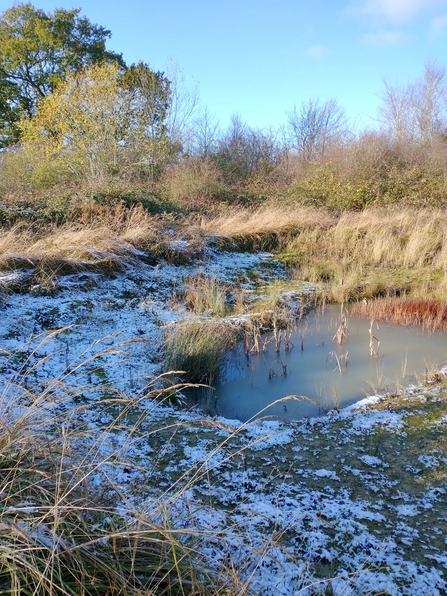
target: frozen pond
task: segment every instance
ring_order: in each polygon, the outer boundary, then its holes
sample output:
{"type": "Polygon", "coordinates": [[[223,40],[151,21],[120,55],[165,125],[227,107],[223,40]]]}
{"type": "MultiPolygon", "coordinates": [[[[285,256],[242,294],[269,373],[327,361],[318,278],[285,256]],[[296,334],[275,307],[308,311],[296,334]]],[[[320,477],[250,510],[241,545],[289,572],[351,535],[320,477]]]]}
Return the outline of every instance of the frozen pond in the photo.
{"type": "Polygon", "coordinates": [[[294,331],[291,339],[295,347],[286,352],[283,343],[279,354],[275,352],[274,344],[270,343],[266,352],[246,356],[242,346],[230,355],[224,381],[216,387],[216,391],[204,398],[210,411],[228,418],[235,418],[245,421],[264,408],[268,408],[262,415],[273,415],[288,418],[300,418],[317,415],[333,408],[346,406],[370,394],[391,390],[400,385],[408,385],[416,375],[424,375],[426,371],[444,363],[447,359],[447,336],[442,333],[429,333],[413,327],[398,327],[379,322],[373,326],[374,344],[379,356],[370,357],[370,321],[352,316],[348,316],[348,336],[340,346],[333,339],[340,321],[340,306],[331,306],[310,313],[294,331]],[[289,395],[307,396],[318,406],[305,399],[301,402],[291,401],[270,406],[271,402],[289,395]]]}

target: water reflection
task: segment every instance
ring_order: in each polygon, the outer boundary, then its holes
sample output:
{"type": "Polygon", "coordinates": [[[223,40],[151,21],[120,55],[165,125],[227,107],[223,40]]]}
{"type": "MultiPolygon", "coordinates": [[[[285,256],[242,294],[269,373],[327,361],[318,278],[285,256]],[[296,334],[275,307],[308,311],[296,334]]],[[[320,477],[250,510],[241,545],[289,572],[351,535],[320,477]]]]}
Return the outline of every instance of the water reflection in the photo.
{"type": "Polygon", "coordinates": [[[340,320],[340,307],[331,306],[309,314],[293,332],[291,339],[294,347],[287,352],[282,344],[279,354],[275,352],[274,345],[270,344],[266,352],[246,356],[243,346],[231,354],[226,368],[224,380],[212,395],[207,396],[208,408],[214,413],[230,418],[235,418],[245,421],[276,400],[288,395],[306,396],[312,400],[294,401],[273,405],[264,413],[290,419],[316,415],[331,409],[348,405],[372,393],[389,390],[398,385],[408,384],[416,374],[423,374],[427,368],[442,364],[447,358],[447,347],[444,333],[427,333],[418,328],[398,327],[382,323],[374,323],[372,333],[375,338],[373,342],[378,355],[371,357],[370,352],[371,340],[370,321],[348,315],[348,336],[339,346],[334,339],[340,320]]]}

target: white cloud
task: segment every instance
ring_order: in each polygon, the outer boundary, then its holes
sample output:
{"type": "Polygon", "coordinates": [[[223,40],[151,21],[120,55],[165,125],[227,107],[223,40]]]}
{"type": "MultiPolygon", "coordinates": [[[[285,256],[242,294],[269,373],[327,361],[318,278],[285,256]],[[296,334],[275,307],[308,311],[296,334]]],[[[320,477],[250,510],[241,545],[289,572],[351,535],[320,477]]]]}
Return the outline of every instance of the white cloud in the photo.
{"type": "Polygon", "coordinates": [[[395,46],[400,44],[407,40],[408,36],[402,31],[396,30],[378,29],[377,31],[373,31],[368,33],[363,36],[363,41],[369,45],[378,46],[395,46]]]}
{"type": "Polygon", "coordinates": [[[326,54],[327,52],[327,48],[323,45],[314,45],[307,48],[306,49],[306,54],[310,57],[319,59],[323,58],[326,54]]]}
{"type": "Polygon", "coordinates": [[[446,32],[447,26],[447,14],[434,18],[431,23],[430,32],[432,37],[442,36],[446,32]]]}
{"type": "Polygon", "coordinates": [[[348,12],[356,14],[363,14],[374,18],[388,21],[394,23],[401,23],[409,20],[413,18],[419,13],[429,8],[447,6],[447,0],[352,0],[347,8],[348,12]]]}

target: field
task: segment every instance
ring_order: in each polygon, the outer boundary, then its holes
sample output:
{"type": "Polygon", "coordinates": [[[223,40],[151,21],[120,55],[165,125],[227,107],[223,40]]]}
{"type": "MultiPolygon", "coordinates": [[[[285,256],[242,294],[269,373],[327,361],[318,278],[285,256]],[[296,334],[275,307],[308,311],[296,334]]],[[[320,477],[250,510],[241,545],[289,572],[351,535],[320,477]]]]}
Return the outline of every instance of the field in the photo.
{"type": "MultiPolygon", "coordinates": [[[[330,52],[313,64],[316,76],[288,101],[273,75],[248,111],[250,118],[287,100],[282,122],[260,128],[250,126],[237,111],[226,115],[226,126],[199,97],[199,82],[171,60],[164,70],[154,70],[143,58],[132,64],[108,47],[111,31],[90,21],[79,9],[47,11],[18,1],[0,14],[0,596],[445,596],[447,592],[446,466],[447,376],[443,339],[447,326],[447,68],[435,60],[427,61],[421,74],[408,82],[383,79],[375,116],[359,113],[354,122],[336,98],[301,97],[327,81],[317,70],[330,63],[330,52]],[[397,365],[388,377],[389,354],[397,365]],[[404,326],[417,326],[414,337],[404,326]]],[[[411,21],[431,26],[430,47],[441,40],[445,18],[431,2],[370,2],[338,11],[338,26],[359,16],[363,30],[355,44],[413,43],[418,36],[404,34],[411,21]],[[400,30],[377,28],[388,21],[400,30]]],[[[213,69],[214,91],[236,80],[235,68],[213,69]]],[[[295,40],[305,50],[299,67],[326,54],[324,45],[306,48],[301,35],[295,40]]],[[[175,47],[175,22],[168,18],[163,29],[163,42],[175,47]]],[[[230,43],[240,34],[246,47],[248,28],[235,26],[230,43]]],[[[252,43],[253,60],[267,44],[252,43]]],[[[363,111],[368,107],[350,97],[352,109],[363,111]]],[[[252,80],[255,65],[242,60],[252,80]]],[[[234,105],[242,108],[245,100],[239,92],[234,105]]],[[[225,113],[231,103],[219,98],[225,113]]]]}
{"type": "MultiPolygon", "coordinates": [[[[444,299],[444,223],[438,211],[338,214],[305,208],[281,210],[272,207],[208,216],[160,219],[135,206],[82,226],[75,223],[40,227],[24,222],[8,228],[1,238],[2,323],[0,334],[2,485],[0,548],[3,558],[0,586],[40,594],[316,594],[445,594],[446,423],[446,371],[432,371],[415,386],[365,400],[357,406],[310,420],[286,422],[269,418],[267,410],[248,423],[226,420],[196,408],[185,399],[185,383],[213,383],[233,342],[244,341],[249,351],[262,348],[262,329],[283,330],[315,302],[367,299],[366,309],[385,296],[387,313],[395,301],[444,299]]],[[[283,396],[286,403],[302,396],[283,396]]]]}

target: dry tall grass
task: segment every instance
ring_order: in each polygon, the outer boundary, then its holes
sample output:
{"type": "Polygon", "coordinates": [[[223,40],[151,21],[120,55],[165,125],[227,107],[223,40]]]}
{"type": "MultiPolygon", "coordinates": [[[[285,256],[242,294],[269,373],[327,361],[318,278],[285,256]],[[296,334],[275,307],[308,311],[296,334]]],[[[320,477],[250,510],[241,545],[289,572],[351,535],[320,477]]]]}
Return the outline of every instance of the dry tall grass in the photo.
{"type": "Polygon", "coordinates": [[[220,283],[215,277],[207,277],[200,274],[196,277],[190,277],[185,280],[184,288],[180,296],[184,301],[186,308],[195,314],[200,315],[204,314],[222,317],[230,313],[232,309],[228,299],[231,288],[229,284],[220,283]]]}
{"type": "Polygon", "coordinates": [[[89,251],[108,251],[119,250],[128,246],[138,247],[159,235],[160,223],[153,217],[148,214],[140,207],[129,209],[119,207],[112,212],[107,220],[98,220],[87,223],[75,222],[59,226],[55,225],[39,227],[32,223],[21,223],[4,232],[0,239],[0,256],[9,253],[25,253],[33,257],[52,256],[64,257],[68,256],[75,257],[89,251]]]}
{"type": "Polygon", "coordinates": [[[390,323],[398,325],[419,325],[430,331],[440,330],[447,331],[447,303],[442,301],[432,300],[409,299],[410,298],[384,298],[370,301],[366,303],[361,302],[354,305],[351,312],[356,315],[370,318],[376,320],[384,320],[390,323]]]}
{"type": "MultiPolygon", "coordinates": [[[[4,229],[0,236],[0,267],[8,269],[18,267],[41,267],[62,273],[97,265],[102,269],[116,269],[122,267],[122,260],[136,258],[154,262],[160,257],[168,260],[176,254],[176,250],[172,242],[178,235],[170,224],[170,234],[165,233],[167,222],[149,214],[140,206],[129,208],[119,205],[108,214],[84,223],[77,221],[60,225],[42,226],[28,222],[22,222],[9,229],[4,229]]],[[[186,249],[182,249],[185,258],[199,250],[203,241],[199,233],[188,236],[191,241],[186,249]]]]}
{"type": "Polygon", "coordinates": [[[189,255],[198,254],[207,236],[227,247],[252,250],[264,249],[276,250],[294,278],[328,284],[330,298],[340,302],[373,296],[407,292],[416,297],[447,299],[447,281],[444,273],[447,269],[447,219],[443,210],[413,210],[405,209],[389,211],[370,209],[359,212],[331,213],[325,210],[284,207],[270,204],[256,210],[240,209],[229,210],[216,217],[202,217],[200,221],[192,217],[168,223],[147,213],[140,206],[129,209],[118,207],[107,216],[82,225],[75,223],[36,230],[31,224],[19,224],[14,228],[4,231],[0,238],[0,264],[4,267],[13,267],[27,260],[35,265],[33,260],[50,262],[59,259],[77,259],[87,262],[110,261],[109,266],[118,268],[123,257],[173,258],[172,240],[178,237],[189,240],[189,255]],[[141,250],[145,254],[136,255],[136,250],[141,250]]]}
{"type": "MultiPolygon", "coordinates": [[[[36,383],[34,372],[45,366],[51,366],[52,353],[37,361],[30,356],[9,382],[0,382],[0,410],[2,422],[0,426],[0,592],[6,594],[33,594],[37,596],[116,596],[120,595],[175,596],[245,593],[245,586],[231,566],[211,572],[199,546],[205,535],[190,525],[189,514],[173,523],[170,511],[189,489],[207,473],[207,463],[199,463],[192,469],[180,469],[178,477],[165,491],[157,486],[157,455],[148,460],[153,468],[140,468],[129,454],[140,444],[158,445],[162,452],[186,424],[174,419],[151,424],[144,423],[168,392],[158,387],[156,378],[138,394],[129,397],[118,392],[101,401],[88,401],[89,392],[96,389],[87,382],[87,369],[97,359],[107,354],[123,355],[124,346],[116,346],[99,352],[57,377],[36,383]],[[134,503],[123,487],[122,473],[140,475],[134,503]],[[112,420],[101,428],[89,422],[89,412],[112,420]],[[150,495],[143,507],[138,505],[142,482],[150,495]]],[[[63,329],[44,336],[40,344],[30,350],[33,356],[63,329]]],[[[173,386],[170,391],[182,390],[182,386],[173,386]]],[[[208,420],[202,423],[211,427],[214,423],[208,420]]]]}
{"type": "Polygon", "coordinates": [[[242,247],[255,248],[261,248],[265,246],[277,246],[305,231],[330,229],[337,222],[337,216],[327,211],[303,207],[298,208],[284,207],[270,204],[255,210],[234,208],[217,216],[209,218],[202,217],[199,228],[208,234],[229,239],[242,247]]]}
{"type": "Polygon", "coordinates": [[[330,213],[326,211],[307,208],[287,209],[273,206],[260,209],[254,212],[241,211],[202,221],[202,228],[208,232],[224,236],[229,241],[244,247],[254,246],[276,248],[295,278],[328,284],[330,298],[341,302],[360,298],[398,292],[408,292],[415,296],[443,298],[447,296],[447,283],[444,273],[447,269],[447,219],[443,210],[391,210],[369,209],[360,212],[330,213]]]}

